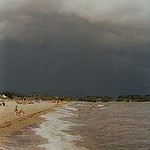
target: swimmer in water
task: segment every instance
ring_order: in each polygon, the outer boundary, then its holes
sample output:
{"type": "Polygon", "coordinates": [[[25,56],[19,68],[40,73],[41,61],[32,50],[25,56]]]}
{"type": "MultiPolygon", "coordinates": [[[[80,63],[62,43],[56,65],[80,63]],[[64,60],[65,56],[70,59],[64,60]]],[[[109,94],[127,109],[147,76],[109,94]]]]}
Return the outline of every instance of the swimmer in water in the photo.
{"type": "Polygon", "coordinates": [[[90,111],[92,108],[92,104],[90,104],[89,107],[90,111]]]}

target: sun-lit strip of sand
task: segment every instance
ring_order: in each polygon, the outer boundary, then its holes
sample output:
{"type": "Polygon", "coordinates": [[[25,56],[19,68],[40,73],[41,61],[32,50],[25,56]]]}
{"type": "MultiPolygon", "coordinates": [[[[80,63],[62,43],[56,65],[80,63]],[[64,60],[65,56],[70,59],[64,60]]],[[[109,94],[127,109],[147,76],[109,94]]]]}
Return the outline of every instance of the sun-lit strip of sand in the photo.
{"type": "Polygon", "coordinates": [[[0,136],[1,136],[5,135],[14,130],[19,130],[23,127],[34,122],[38,120],[40,115],[49,111],[52,111],[52,108],[57,106],[57,104],[49,101],[43,102],[43,101],[39,103],[35,102],[34,104],[18,104],[16,102],[16,101],[9,100],[5,100],[7,106],[0,106],[0,136]],[[18,115],[15,113],[13,113],[16,105],[19,105],[18,106],[18,110],[22,109],[24,112],[24,114],[22,115],[18,115]]]}

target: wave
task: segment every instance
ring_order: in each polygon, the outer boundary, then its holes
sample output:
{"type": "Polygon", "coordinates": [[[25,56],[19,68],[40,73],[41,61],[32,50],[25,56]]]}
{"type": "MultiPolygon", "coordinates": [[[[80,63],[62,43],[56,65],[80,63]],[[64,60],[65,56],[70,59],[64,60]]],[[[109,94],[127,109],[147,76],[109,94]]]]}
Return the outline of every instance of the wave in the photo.
{"type": "Polygon", "coordinates": [[[80,140],[80,136],[78,135],[72,135],[65,131],[69,130],[69,128],[76,124],[73,124],[68,121],[65,121],[61,119],[65,117],[70,117],[73,115],[72,111],[77,111],[77,109],[72,107],[71,107],[67,104],[68,105],[64,105],[58,108],[55,108],[56,111],[55,112],[51,112],[45,115],[40,116],[46,120],[46,121],[41,124],[40,127],[35,129],[36,133],[37,134],[44,138],[45,138],[49,141],[48,142],[47,144],[40,145],[37,147],[43,147],[47,149],[45,150],[80,150],[84,148],[79,148],[74,145],[73,141],[76,140],[80,140]]]}

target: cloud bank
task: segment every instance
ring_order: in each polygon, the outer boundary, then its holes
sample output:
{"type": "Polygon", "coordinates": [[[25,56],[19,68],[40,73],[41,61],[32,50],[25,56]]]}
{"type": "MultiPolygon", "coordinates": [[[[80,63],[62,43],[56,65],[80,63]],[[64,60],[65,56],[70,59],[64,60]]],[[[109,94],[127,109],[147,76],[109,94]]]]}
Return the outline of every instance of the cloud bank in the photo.
{"type": "Polygon", "coordinates": [[[90,32],[90,28],[95,30],[95,37],[98,41],[97,42],[103,41],[102,42],[107,45],[107,40],[114,45],[118,45],[116,42],[124,44],[130,44],[131,39],[133,42],[131,43],[141,43],[142,40],[143,44],[149,41],[150,25],[149,13],[150,11],[149,7],[150,2],[147,0],[142,1],[136,0],[132,1],[128,0],[126,1],[112,0],[111,2],[107,0],[106,1],[98,0],[50,0],[43,0],[45,1],[37,0],[36,1],[30,0],[8,0],[4,1],[1,1],[1,5],[0,10],[1,14],[0,21],[0,39],[9,38],[20,40],[27,40],[32,41],[34,38],[36,42],[43,42],[41,35],[42,33],[44,39],[53,32],[63,32],[62,35],[69,31],[72,35],[72,30],[76,30],[78,28],[80,33],[89,32],[89,34],[94,34],[90,32]],[[70,31],[67,29],[64,30],[64,26],[69,27],[70,31]],[[82,29],[83,25],[84,27],[89,29],[82,29]],[[78,24],[75,28],[74,24],[78,24]],[[76,21],[72,21],[76,19],[76,21]]]}
{"type": "Polygon", "coordinates": [[[150,30],[150,0],[110,0],[52,0],[0,0],[0,48],[2,69],[1,74],[3,88],[20,89],[31,87],[34,89],[41,87],[45,87],[48,91],[53,86],[52,91],[57,93],[61,91],[75,95],[80,94],[98,94],[100,90],[102,94],[116,95],[124,92],[129,93],[130,91],[134,93],[146,93],[150,83],[149,78],[150,72],[149,68],[150,60],[149,62],[150,30]],[[26,73],[30,71],[30,75],[26,73]],[[15,80],[11,80],[12,76],[15,80]]]}

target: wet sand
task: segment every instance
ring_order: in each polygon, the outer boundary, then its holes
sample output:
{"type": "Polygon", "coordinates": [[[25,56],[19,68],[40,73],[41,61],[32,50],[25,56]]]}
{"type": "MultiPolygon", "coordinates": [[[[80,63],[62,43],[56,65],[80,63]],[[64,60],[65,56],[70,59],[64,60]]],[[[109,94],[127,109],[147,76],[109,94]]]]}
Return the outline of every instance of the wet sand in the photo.
{"type": "Polygon", "coordinates": [[[32,129],[39,128],[40,123],[37,122],[32,124],[25,126],[27,127],[24,127],[20,130],[16,131],[12,131],[9,135],[4,136],[5,138],[6,139],[2,141],[4,142],[0,145],[0,149],[14,150],[18,149],[16,150],[23,150],[21,149],[28,150],[45,150],[44,148],[38,147],[38,145],[45,144],[48,142],[47,140],[38,135],[36,135],[34,130],[32,129]]]}
{"type": "MultiPolygon", "coordinates": [[[[0,143],[6,143],[7,139],[13,135],[13,134],[18,132],[16,131],[20,131],[27,127],[27,126],[32,125],[35,123],[39,123],[42,121],[40,117],[39,116],[46,113],[50,111],[53,111],[52,108],[57,106],[57,104],[50,102],[51,101],[37,103],[33,104],[17,104],[16,101],[9,100],[5,100],[7,106],[0,106],[0,143]],[[18,106],[19,111],[21,108],[24,112],[24,114],[22,115],[18,115],[15,113],[13,113],[15,109],[16,103],[18,106]]],[[[35,134],[32,134],[32,138],[33,136],[35,134]]]]}

